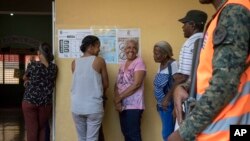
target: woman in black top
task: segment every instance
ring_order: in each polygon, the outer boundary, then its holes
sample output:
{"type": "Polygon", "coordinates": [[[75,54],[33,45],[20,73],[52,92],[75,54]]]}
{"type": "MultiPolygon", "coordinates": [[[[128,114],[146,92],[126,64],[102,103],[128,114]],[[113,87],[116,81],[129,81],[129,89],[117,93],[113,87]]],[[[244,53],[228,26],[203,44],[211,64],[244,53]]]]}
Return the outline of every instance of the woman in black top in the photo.
{"type": "Polygon", "coordinates": [[[39,47],[37,53],[40,61],[31,61],[28,65],[27,69],[23,77],[25,86],[26,87],[22,104],[23,113],[24,113],[25,124],[27,132],[27,141],[45,141],[45,132],[46,126],[51,115],[52,109],[52,96],[56,78],[57,74],[57,66],[52,62],[54,58],[51,50],[51,46],[46,43],[42,43],[39,47]]]}

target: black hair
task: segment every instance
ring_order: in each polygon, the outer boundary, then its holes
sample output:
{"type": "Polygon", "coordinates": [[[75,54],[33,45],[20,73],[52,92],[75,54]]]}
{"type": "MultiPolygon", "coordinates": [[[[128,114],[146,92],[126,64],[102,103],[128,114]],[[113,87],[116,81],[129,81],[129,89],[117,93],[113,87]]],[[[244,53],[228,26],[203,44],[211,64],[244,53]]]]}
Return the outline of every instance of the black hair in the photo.
{"type": "Polygon", "coordinates": [[[100,41],[98,37],[93,35],[87,35],[87,36],[83,38],[82,43],[80,47],[80,50],[83,52],[85,52],[88,48],[90,45],[95,45],[96,43],[100,43],[100,41]]]}
{"type": "Polygon", "coordinates": [[[50,46],[51,45],[45,42],[44,42],[42,43],[41,43],[38,50],[42,53],[47,61],[50,62],[54,60],[54,55],[52,53],[52,47],[50,46]]]}

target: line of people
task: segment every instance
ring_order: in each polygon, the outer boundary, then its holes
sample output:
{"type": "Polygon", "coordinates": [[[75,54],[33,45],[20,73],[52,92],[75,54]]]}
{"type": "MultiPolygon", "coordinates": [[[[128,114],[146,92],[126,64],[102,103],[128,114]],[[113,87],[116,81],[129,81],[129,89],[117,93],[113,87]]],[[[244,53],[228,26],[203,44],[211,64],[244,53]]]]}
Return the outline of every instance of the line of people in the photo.
{"type": "MultiPolygon", "coordinates": [[[[98,136],[99,128],[101,124],[103,116],[102,98],[101,98],[108,86],[108,76],[105,61],[98,56],[100,49],[100,42],[97,36],[89,35],[82,40],[81,50],[84,55],[80,58],[74,60],[72,64],[73,79],[72,90],[72,111],[71,109],[77,132],[79,141],[88,141],[97,140],[98,136]]],[[[179,21],[183,23],[184,37],[189,38],[183,45],[180,55],[180,68],[174,58],[171,45],[165,41],[160,41],[155,44],[153,50],[155,62],[160,63],[160,66],[154,80],[154,91],[157,102],[157,110],[161,118],[163,128],[162,130],[162,134],[164,141],[173,132],[175,120],[172,114],[174,108],[174,104],[172,98],[170,98],[168,92],[172,86],[176,85],[177,79],[190,75],[194,45],[194,43],[198,38],[202,38],[202,32],[207,18],[207,14],[198,10],[190,10],[185,17],[179,21]]],[[[125,42],[125,49],[126,61],[120,65],[114,89],[114,105],[119,114],[121,130],[124,136],[125,141],[142,141],[140,125],[142,114],[145,108],[144,97],[144,81],[146,74],[146,66],[142,58],[138,56],[139,47],[137,39],[130,39],[125,42]]]]}
{"type": "MultiPolygon", "coordinates": [[[[179,20],[183,25],[184,37],[188,38],[183,45],[180,52],[179,63],[174,59],[171,45],[165,41],[160,41],[155,44],[153,48],[154,59],[156,63],[160,63],[154,79],[154,94],[157,103],[156,108],[159,114],[162,124],[162,137],[164,141],[223,140],[229,140],[229,126],[232,124],[250,124],[249,115],[250,111],[247,106],[250,102],[249,75],[250,71],[249,66],[250,20],[250,4],[249,0],[199,0],[203,4],[213,4],[217,11],[208,25],[204,34],[202,33],[207,19],[207,14],[199,10],[192,10],[188,11],[185,17],[179,20]],[[191,79],[193,76],[197,76],[197,83],[196,88],[197,100],[193,109],[184,120],[182,113],[183,111],[182,102],[188,98],[191,79]],[[193,56],[199,57],[199,64],[196,75],[191,72],[192,68],[193,56]],[[193,54],[194,50],[199,49],[196,41],[201,38],[204,38],[200,54],[193,54]]],[[[71,109],[79,141],[97,141],[104,113],[104,107],[103,103],[106,91],[109,86],[109,80],[105,60],[98,56],[100,49],[100,41],[97,36],[89,35],[82,40],[80,49],[83,53],[83,56],[74,60],[71,67],[73,75],[71,93],[71,109]]],[[[124,141],[141,141],[141,122],[142,114],[145,108],[144,97],[144,83],[146,75],[146,65],[142,59],[138,54],[139,48],[138,41],[134,39],[126,40],[125,49],[126,61],[120,65],[114,88],[114,107],[119,113],[121,130],[124,136],[124,141]]],[[[52,94],[55,83],[57,72],[57,66],[52,63],[53,58],[49,44],[43,44],[39,47],[38,54],[41,61],[30,63],[24,76],[26,88],[22,105],[24,113],[28,141],[45,141],[45,129],[51,110],[52,94]]]]}

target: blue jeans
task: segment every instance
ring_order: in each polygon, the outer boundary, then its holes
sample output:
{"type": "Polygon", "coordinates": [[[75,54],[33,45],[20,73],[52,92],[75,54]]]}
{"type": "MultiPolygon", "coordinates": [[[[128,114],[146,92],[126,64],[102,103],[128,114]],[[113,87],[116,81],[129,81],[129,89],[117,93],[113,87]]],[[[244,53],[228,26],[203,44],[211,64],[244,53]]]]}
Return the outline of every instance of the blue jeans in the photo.
{"type": "Polygon", "coordinates": [[[168,136],[174,131],[174,121],[172,113],[173,111],[173,104],[172,104],[168,106],[167,109],[168,110],[164,110],[161,106],[160,108],[157,104],[157,110],[160,116],[162,124],[162,136],[164,141],[167,141],[168,136]]]}
{"type": "Polygon", "coordinates": [[[141,123],[141,118],[143,111],[144,110],[134,109],[124,110],[119,114],[120,119],[120,123],[121,129],[125,139],[125,141],[142,141],[141,136],[141,131],[140,127],[141,123]]]}

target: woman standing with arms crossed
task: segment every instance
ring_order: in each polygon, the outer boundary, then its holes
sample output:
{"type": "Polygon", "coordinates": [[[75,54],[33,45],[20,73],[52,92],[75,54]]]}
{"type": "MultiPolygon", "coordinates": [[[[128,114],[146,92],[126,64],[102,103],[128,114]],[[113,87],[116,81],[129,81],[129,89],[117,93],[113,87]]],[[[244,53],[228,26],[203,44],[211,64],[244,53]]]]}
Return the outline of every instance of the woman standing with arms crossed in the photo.
{"type": "Polygon", "coordinates": [[[22,106],[27,134],[27,141],[45,141],[45,130],[52,111],[52,96],[56,78],[57,74],[57,66],[52,62],[54,58],[51,50],[51,46],[46,43],[42,43],[39,47],[37,53],[40,61],[32,61],[28,64],[27,69],[23,77],[25,87],[26,87],[22,104],[22,106]]]}
{"type": "Polygon", "coordinates": [[[108,77],[105,60],[102,58],[97,56],[100,51],[100,41],[97,37],[92,35],[88,35],[82,40],[82,44],[79,49],[85,54],[81,58],[75,59],[72,63],[72,69],[73,77],[71,94],[71,108],[73,119],[74,120],[78,135],[78,141],[97,141],[98,139],[99,129],[101,125],[104,114],[103,103],[103,95],[108,87],[109,82],[108,77]]]}
{"type": "Polygon", "coordinates": [[[125,46],[125,52],[127,59],[124,63],[120,66],[117,79],[115,86],[115,97],[114,101],[116,109],[119,111],[121,129],[126,141],[141,141],[141,134],[140,123],[142,114],[145,107],[144,102],[144,79],[146,75],[146,67],[142,59],[143,58],[138,57],[137,54],[139,49],[138,42],[132,39],[126,41],[125,46]]]}

